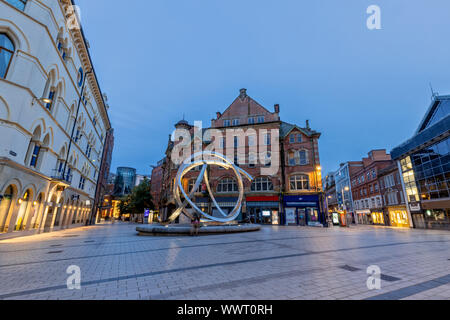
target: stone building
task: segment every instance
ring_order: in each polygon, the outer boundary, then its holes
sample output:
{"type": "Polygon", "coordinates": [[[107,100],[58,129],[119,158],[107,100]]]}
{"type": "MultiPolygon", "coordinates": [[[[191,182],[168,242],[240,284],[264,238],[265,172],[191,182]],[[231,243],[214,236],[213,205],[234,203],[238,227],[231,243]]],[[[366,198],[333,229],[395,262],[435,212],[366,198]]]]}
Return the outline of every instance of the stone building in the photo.
{"type": "Polygon", "coordinates": [[[106,134],[111,127],[104,97],[99,85],[83,32],[70,0],[43,0],[39,1],[13,0],[1,0],[0,5],[0,207],[0,237],[38,233],[84,225],[89,219],[94,200],[106,134]]]}
{"type": "Polygon", "coordinates": [[[395,162],[378,172],[378,178],[381,196],[384,204],[383,209],[384,217],[386,224],[395,227],[408,228],[413,226],[406,206],[400,173],[397,165],[395,162]]]}
{"type": "MultiPolygon", "coordinates": [[[[221,153],[255,178],[252,182],[244,181],[245,197],[241,214],[238,219],[270,224],[319,224],[323,221],[321,169],[318,147],[318,140],[321,134],[311,129],[307,121],[304,127],[280,121],[280,106],[276,104],[271,112],[246,94],[246,89],[241,89],[239,95],[223,113],[217,112],[209,128],[201,128],[182,120],[175,125],[176,131],[187,131],[190,138],[189,155],[212,147],[216,151],[221,153]]],[[[154,173],[162,176],[161,183],[155,183],[155,187],[161,187],[161,191],[151,190],[158,195],[160,214],[164,220],[177,208],[173,196],[174,179],[179,167],[173,157],[180,142],[170,135],[164,161],[154,173]]],[[[216,167],[211,167],[209,173],[211,187],[221,208],[226,212],[230,212],[237,201],[237,183],[231,171],[216,167]]],[[[198,207],[215,215],[219,213],[209,199],[204,184],[195,195],[195,201],[198,207]]],[[[200,169],[198,168],[186,175],[183,183],[185,189],[188,193],[192,188],[200,169]]],[[[184,153],[184,158],[189,157],[184,153]]]]}

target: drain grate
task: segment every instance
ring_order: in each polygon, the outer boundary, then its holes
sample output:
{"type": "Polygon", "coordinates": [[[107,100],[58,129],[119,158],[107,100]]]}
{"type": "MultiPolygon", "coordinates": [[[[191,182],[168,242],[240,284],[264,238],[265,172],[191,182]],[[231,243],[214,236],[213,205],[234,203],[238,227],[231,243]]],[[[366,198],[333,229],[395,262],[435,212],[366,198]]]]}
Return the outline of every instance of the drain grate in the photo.
{"type": "Polygon", "coordinates": [[[60,247],[64,245],[61,244],[58,244],[54,245],[49,246],[51,247],[60,247]]]}
{"type": "Polygon", "coordinates": [[[402,279],[395,277],[383,274],[381,274],[381,279],[385,281],[390,282],[400,281],[402,279]]]}
{"type": "Polygon", "coordinates": [[[46,253],[48,254],[55,254],[64,252],[61,250],[59,251],[52,251],[46,253]]]}
{"type": "Polygon", "coordinates": [[[340,266],[341,269],[353,272],[358,271],[362,270],[361,269],[347,265],[343,265],[345,266],[340,266]]]}

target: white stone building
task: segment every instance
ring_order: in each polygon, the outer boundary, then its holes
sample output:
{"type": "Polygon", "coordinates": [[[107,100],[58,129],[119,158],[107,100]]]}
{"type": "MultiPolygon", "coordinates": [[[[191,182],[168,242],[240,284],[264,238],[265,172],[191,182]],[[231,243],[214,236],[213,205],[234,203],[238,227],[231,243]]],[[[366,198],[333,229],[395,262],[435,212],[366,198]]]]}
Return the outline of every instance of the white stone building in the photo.
{"type": "Polygon", "coordinates": [[[0,0],[0,217],[0,237],[31,234],[81,226],[88,220],[92,208],[106,133],[111,127],[104,97],[99,86],[88,50],[88,44],[79,25],[70,0],[0,0]]]}

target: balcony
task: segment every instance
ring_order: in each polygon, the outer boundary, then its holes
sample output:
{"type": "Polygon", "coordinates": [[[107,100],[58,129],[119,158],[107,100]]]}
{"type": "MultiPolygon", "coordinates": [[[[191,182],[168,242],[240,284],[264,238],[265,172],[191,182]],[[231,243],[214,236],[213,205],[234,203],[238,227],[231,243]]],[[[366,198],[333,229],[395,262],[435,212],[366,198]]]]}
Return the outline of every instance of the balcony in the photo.
{"type": "Polygon", "coordinates": [[[72,183],[73,174],[67,174],[63,175],[63,172],[61,172],[56,169],[55,169],[53,170],[52,171],[51,178],[55,180],[57,180],[70,184],[72,183]]]}

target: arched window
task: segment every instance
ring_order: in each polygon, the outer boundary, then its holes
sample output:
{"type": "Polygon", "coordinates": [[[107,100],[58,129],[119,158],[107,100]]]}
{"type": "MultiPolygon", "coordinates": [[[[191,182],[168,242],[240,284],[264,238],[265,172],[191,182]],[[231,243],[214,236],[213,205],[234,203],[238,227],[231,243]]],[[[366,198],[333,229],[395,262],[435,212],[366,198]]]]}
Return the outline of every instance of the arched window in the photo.
{"type": "Polygon", "coordinates": [[[252,183],[251,187],[251,191],[273,191],[273,185],[271,181],[268,177],[258,177],[260,178],[256,178],[252,183]]]}
{"type": "Polygon", "coordinates": [[[9,37],[5,34],[4,33],[0,33],[0,78],[5,78],[10,65],[15,48],[13,43],[9,37]]]}
{"type": "Polygon", "coordinates": [[[217,191],[218,193],[237,192],[238,190],[237,184],[236,181],[230,178],[225,178],[220,181],[217,187],[217,191]]]}
{"type": "Polygon", "coordinates": [[[305,190],[309,190],[309,177],[306,175],[295,175],[290,177],[290,190],[292,191],[305,190]]]}
{"type": "Polygon", "coordinates": [[[24,11],[27,1],[28,0],[7,0],[5,1],[9,3],[13,6],[22,11],[24,11]]]}

